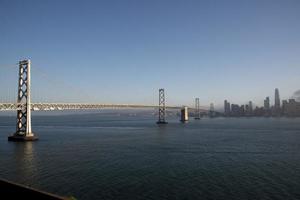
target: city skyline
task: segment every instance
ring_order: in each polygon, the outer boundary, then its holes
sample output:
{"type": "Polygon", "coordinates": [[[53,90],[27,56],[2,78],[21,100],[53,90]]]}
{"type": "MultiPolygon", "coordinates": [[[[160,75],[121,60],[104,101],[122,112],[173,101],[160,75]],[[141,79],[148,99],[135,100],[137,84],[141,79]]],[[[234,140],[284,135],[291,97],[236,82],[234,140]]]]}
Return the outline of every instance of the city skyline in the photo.
{"type": "Polygon", "coordinates": [[[250,100],[257,105],[262,106],[266,96],[270,96],[270,104],[274,105],[273,90],[279,87],[281,99],[290,99],[299,88],[300,40],[298,36],[300,32],[300,26],[298,22],[300,3],[296,1],[234,1],[229,7],[226,2],[211,3],[207,1],[150,1],[129,1],[125,3],[120,1],[91,1],[87,4],[68,1],[59,2],[47,1],[40,2],[34,1],[0,1],[1,20],[0,55],[0,93],[6,95],[8,86],[16,92],[17,62],[22,59],[27,58],[32,60],[32,79],[33,101],[78,101],[120,103],[138,103],[153,104],[157,103],[157,88],[166,88],[166,104],[193,106],[195,97],[200,97],[200,106],[214,104],[216,108],[222,108],[224,99],[243,105],[250,100]],[[8,65],[16,66],[7,70],[8,65]]]}
{"type": "Polygon", "coordinates": [[[249,101],[248,104],[244,104],[240,105],[239,104],[231,103],[226,99],[225,101],[224,99],[224,104],[223,109],[225,118],[226,117],[272,117],[270,116],[277,117],[299,117],[300,115],[300,102],[295,99],[296,98],[284,99],[280,99],[280,93],[278,88],[275,88],[274,99],[274,103],[272,106],[270,103],[270,98],[268,95],[264,100],[263,106],[260,106],[256,105],[254,109],[253,105],[253,101],[249,101]]]}

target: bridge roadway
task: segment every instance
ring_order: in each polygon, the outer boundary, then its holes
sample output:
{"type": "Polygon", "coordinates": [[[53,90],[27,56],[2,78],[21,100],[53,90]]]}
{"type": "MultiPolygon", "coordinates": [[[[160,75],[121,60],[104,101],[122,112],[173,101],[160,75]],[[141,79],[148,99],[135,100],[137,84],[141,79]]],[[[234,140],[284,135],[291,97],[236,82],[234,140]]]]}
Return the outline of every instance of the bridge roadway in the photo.
{"type": "MultiPolygon", "coordinates": [[[[93,109],[114,108],[158,108],[158,106],[154,105],[148,105],[128,104],[100,104],[80,103],[31,103],[31,110],[37,111],[38,110],[46,111],[59,110],[72,110],[93,109]]],[[[7,110],[21,110],[24,105],[25,104],[9,103],[0,103],[0,111],[7,110]]],[[[166,109],[180,109],[183,107],[181,106],[166,106],[166,109]]],[[[202,113],[203,112],[207,112],[208,111],[204,109],[200,109],[202,113]]]]}

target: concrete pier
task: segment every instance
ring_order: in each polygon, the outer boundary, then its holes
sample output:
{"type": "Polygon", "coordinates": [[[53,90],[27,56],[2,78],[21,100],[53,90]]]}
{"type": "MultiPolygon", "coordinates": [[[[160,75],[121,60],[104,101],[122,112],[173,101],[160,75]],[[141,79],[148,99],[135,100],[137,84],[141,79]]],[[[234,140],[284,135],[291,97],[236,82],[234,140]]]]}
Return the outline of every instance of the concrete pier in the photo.
{"type": "Polygon", "coordinates": [[[12,136],[8,136],[8,141],[22,142],[23,141],[34,141],[38,140],[38,137],[34,136],[25,136],[11,135],[12,136]]]}
{"type": "Polygon", "coordinates": [[[181,110],[181,120],[180,121],[184,123],[188,121],[188,107],[184,106],[181,110]]]}

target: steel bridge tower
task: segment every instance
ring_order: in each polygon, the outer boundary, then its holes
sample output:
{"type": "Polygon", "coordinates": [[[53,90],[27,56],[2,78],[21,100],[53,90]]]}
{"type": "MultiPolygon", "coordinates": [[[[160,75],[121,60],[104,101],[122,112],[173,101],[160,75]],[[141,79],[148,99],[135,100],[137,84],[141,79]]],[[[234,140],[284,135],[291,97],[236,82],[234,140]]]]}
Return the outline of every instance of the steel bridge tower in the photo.
{"type": "Polygon", "coordinates": [[[196,98],[195,101],[195,118],[193,119],[200,120],[200,107],[199,98],[196,98]]]}
{"type": "Polygon", "coordinates": [[[17,118],[16,131],[13,135],[8,137],[9,142],[10,141],[31,141],[39,139],[32,133],[31,126],[31,105],[30,82],[31,78],[30,65],[30,60],[24,60],[19,62],[19,75],[17,101],[17,118]]]}
{"type": "Polygon", "coordinates": [[[165,100],[165,96],[164,89],[159,89],[159,111],[158,115],[159,113],[159,118],[157,122],[157,124],[167,124],[166,120],[165,119],[166,113],[165,100]]]}

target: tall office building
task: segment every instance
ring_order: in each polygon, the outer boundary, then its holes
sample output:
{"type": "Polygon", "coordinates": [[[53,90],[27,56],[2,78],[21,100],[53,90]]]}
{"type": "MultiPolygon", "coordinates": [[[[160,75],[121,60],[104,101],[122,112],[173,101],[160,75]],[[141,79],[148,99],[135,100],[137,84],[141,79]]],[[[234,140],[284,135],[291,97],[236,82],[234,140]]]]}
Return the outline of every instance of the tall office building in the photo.
{"type": "Polygon", "coordinates": [[[245,112],[246,116],[249,116],[250,114],[249,105],[247,103],[245,106],[245,112]]]}
{"type": "Polygon", "coordinates": [[[275,102],[273,111],[273,115],[278,116],[282,115],[281,114],[280,99],[279,95],[279,91],[276,87],[275,92],[275,102]]]}
{"type": "Polygon", "coordinates": [[[266,110],[270,110],[270,99],[271,98],[267,97],[266,98],[264,101],[264,109],[266,110]]]}
{"type": "Polygon", "coordinates": [[[280,102],[279,91],[277,87],[275,90],[275,103],[274,107],[277,109],[280,109],[280,102]]]}
{"type": "Polygon", "coordinates": [[[230,115],[230,104],[226,99],[224,102],[224,113],[226,116],[230,115]]]}
{"type": "Polygon", "coordinates": [[[250,102],[244,106],[245,112],[244,111],[245,116],[251,116],[253,113],[253,105],[252,101],[248,101],[250,102]]]}
{"type": "Polygon", "coordinates": [[[249,113],[252,114],[253,110],[253,105],[252,101],[249,101],[249,113]]]}
{"type": "Polygon", "coordinates": [[[226,115],[227,111],[227,102],[228,104],[227,100],[224,100],[224,112],[226,115]]]}
{"type": "Polygon", "coordinates": [[[287,110],[288,104],[289,104],[287,100],[283,100],[282,103],[282,107],[283,115],[287,116],[288,114],[287,110]]]}
{"type": "Polygon", "coordinates": [[[239,116],[244,116],[245,114],[245,105],[241,105],[240,107],[239,116]]]}

